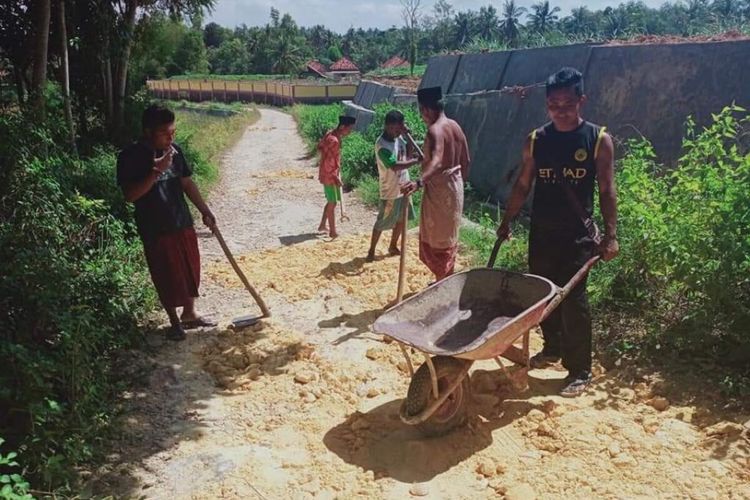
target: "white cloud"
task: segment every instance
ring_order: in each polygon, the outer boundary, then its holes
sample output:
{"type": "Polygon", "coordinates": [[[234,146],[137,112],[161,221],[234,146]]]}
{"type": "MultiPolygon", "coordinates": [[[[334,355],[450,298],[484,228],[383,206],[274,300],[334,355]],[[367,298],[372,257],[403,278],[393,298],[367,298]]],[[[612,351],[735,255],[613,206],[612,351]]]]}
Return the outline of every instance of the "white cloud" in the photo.
{"type": "MultiPolygon", "coordinates": [[[[269,21],[271,7],[277,8],[282,14],[289,13],[301,27],[321,24],[341,34],[350,28],[388,28],[394,25],[399,26],[403,24],[401,17],[401,6],[398,0],[365,1],[349,0],[217,0],[214,12],[208,17],[206,22],[214,21],[223,26],[234,27],[243,24],[250,26],[265,25],[269,21]]],[[[560,7],[564,16],[573,8],[584,5],[593,10],[616,5],[622,2],[618,0],[551,0],[551,5],[560,7]]],[[[456,11],[469,9],[476,10],[485,5],[494,5],[500,12],[502,4],[501,0],[455,0],[450,2],[456,11]]],[[[431,13],[435,0],[424,0],[423,13],[431,13]]],[[[519,0],[518,5],[529,8],[537,0],[519,0]]],[[[657,6],[663,4],[664,0],[645,0],[646,5],[657,6]]]]}

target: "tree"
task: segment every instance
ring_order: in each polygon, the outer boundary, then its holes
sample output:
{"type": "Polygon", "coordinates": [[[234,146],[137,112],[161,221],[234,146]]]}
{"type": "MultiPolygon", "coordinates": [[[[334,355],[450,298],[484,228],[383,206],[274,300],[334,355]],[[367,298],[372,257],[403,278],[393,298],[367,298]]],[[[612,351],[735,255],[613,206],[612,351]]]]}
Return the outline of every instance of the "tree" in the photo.
{"type": "Polygon", "coordinates": [[[554,24],[558,19],[557,13],[561,11],[559,7],[550,8],[549,0],[544,0],[536,4],[532,5],[531,24],[534,30],[540,33],[545,33],[551,29],[554,24]]]}
{"type": "Polygon", "coordinates": [[[455,16],[454,39],[455,45],[459,47],[463,46],[473,38],[474,32],[474,16],[472,12],[460,12],[455,16]]]}
{"type": "Polygon", "coordinates": [[[61,62],[61,84],[63,95],[64,114],[66,123],[68,130],[68,138],[70,143],[71,149],[75,151],[76,147],[75,137],[75,125],[73,120],[70,90],[69,59],[68,54],[68,43],[67,26],[65,10],[65,0],[58,0],[58,6],[57,10],[58,18],[58,33],[60,42],[61,62]]]}
{"type": "Polygon", "coordinates": [[[476,21],[476,34],[483,39],[488,41],[496,39],[499,32],[499,21],[496,8],[490,5],[485,7],[480,8],[476,21]]]}
{"type": "Polygon", "coordinates": [[[122,0],[111,4],[107,3],[103,4],[103,8],[111,10],[115,21],[114,25],[118,27],[115,49],[113,82],[111,85],[114,103],[114,117],[113,132],[116,137],[121,137],[123,133],[126,86],[128,79],[128,68],[133,44],[136,16],[138,9],[165,10],[174,16],[179,16],[194,13],[213,6],[215,0],[160,0],[157,4],[151,0],[122,0]]]}
{"type": "Polygon", "coordinates": [[[204,27],[203,34],[204,42],[207,48],[219,48],[224,42],[232,37],[232,31],[221,26],[214,22],[211,22],[204,27]]]}
{"type": "Polygon", "coordinates": [[[23,105],[26,101],[31,83],[29,76],[29,71],[33,63],[27,46],[31,44],[31,39],[33,31],[33,16],[29,15],[31,9],[30,0],[22,1],[7,2],[0,11],[0,57],[7,59],[11,64],[16,87],[17,101],[23,105]]]}
{"type": "Polygon", "coordinates": [[[298,41],[291,35],[287,33],[282,33],[276,43],[275,57],[276,61],[273,66],[274,73],[294,75],[298,73],[304,63],[302,58],[301,51],[298,41]]]}
{"type": "Polygon", "coordinates": [[[191,73],[207,73],[209,67],[206,48],[203,42],[202,34],[199,30],[191,29],[183,34],[176,49],[173,57],[173,61],[168,70],[171,75],[191,73]]]}
{"type": "Polygon", "coordinates": [[[327,51],[326,55],[329,60],[333,62],[337,61],[343,58],[343,54],[338,46],[339,45],[334,44],[329,47],[327,51]]]}
{"type": "Polygon", "coordinates": [[[246,46],[240,38],[233,38],[223,42],[220,47],[214,49],[210,49],[208,55],[211,72],[217,74],[242,74],[251,73],[251,56],[246,46]]]}
{"type": "Polygon", "coordinates": [[[51,11],[50,4],[50,0],[37,0],[34,11],[34,23],[33,66],[31,93],[31,104],[36,114],[41,118],[44,114],[45,102],[44,89],[46,84],[47,72],[47,61],[48,45],[51,11]]]}
{"type": "Polygon", "coordinates": [[[585,34],[589,35],[593,33],[595,29],[592,12],[586,6],[582,6],[571,10],[571,14],[563,20],[565,30],[569,33],[577,35],[585,34]]]}
{"type": "Polygon", "coordinates": [[[515,0],[505,0],[503,8],[502,18],[500,22],[500,27],[505,41],[512,47],[517,47],[520,34],[520,26],[521,28],[520,18],[528,11],[523,7],[516,6],[515,0]]]}
{"type": "Polygon", "coordinates": [[[438,51],[448,49],[452,43],[452,37],[454,9],[451,4],[444,0],[438,0],[433,8],[434,18],[431,31],[432,37],[433,50],[438,51]]]}
{"type": "Polygon", "coordinates": [[[421,16],[421,0],[401,0],[402,10],[402,17],[404,21],[406,39],[408,44],[408,58],[410,65],[410,71],[413,76],[415,67],[417,55],[418,35],[418,29],[421,16]]]}

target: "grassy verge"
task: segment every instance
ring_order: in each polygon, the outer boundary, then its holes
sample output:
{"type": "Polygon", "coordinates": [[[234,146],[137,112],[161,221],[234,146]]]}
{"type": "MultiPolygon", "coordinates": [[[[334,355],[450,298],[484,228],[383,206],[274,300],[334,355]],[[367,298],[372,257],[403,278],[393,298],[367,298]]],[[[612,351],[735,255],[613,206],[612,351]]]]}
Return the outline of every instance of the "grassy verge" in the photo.
{"type": "Polygon", "coordinates": [[[169,78],[171,80],[194,80],[198,79],[211,80],[236,80],[253,81],[276,80],[288,80],[292,75],[278,74],[271,75],[263,74],[228,75],[212,74],[189,74],[187,75],[176,75],[169,78]]]}
{"type": "Polygon", "coordinates": [[[191,104],[187,106],[173,106],[176,114],[177,137],[176,141],[182,146],[188,160],[194,169],[196,182],[203,189],[209,189],[218,179],[220,158],[224,151],[238,141],[246,127],[256,122],[259,118],[260,114],[257,108],[234,104],[230,105],[201,105],[191,104]],[[231,112],[225,116],[210,114],[209,112],[217,109],[231,112]]]}
{"type": "MultiPolygon", "coordinates": [[[[405,77],[412,76],[410,68],[408,67],[398,68],[378,69],[368,72],[365,76],[394,77],[405,77]]],[[[413,76],[420,77],[424,75],[427,65],[415,65],[413,76]]]]}

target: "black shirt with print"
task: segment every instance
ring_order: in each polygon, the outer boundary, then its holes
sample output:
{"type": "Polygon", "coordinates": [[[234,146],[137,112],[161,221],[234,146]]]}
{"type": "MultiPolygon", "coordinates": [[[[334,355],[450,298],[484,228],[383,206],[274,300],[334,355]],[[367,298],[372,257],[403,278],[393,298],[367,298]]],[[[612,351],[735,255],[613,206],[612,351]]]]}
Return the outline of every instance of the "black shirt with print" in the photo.
{"type": "Polygon", "coordinates": [[[596,165],[595,158],[604,128],[589,122],[584,121],[574,130],[566,132],[557,131],[551,122],[532,132],[532,153],[535,164],[535,184],[532,208],[532,225],[584,235],[585,229],[578,214],[571,204],[555,173],[558,169],[563,172],[564,182],[568,183],[587,215],[591,217],[593,210],[593,198],[596,175],[596,165]]]}
{"type": "MultiPolygon", "coordinates": [[[[193,220],[185,199],[181,178],[192,176],[192,171],[178,145],[174,145],[177,152],[173,157],[172,165],[161,175],[149,191],[134,203],[136,224],[140,235],[145,240],[153,239],[158,236],[193,226],[193,220]]],[[[143,142],[137,142],[127,147],[119,154],[117,164],[117,183],[121,186],[142,180],[151,175],[154,164],[154,158],[162,156],[163,151],[153,149],[143,142]]]]}

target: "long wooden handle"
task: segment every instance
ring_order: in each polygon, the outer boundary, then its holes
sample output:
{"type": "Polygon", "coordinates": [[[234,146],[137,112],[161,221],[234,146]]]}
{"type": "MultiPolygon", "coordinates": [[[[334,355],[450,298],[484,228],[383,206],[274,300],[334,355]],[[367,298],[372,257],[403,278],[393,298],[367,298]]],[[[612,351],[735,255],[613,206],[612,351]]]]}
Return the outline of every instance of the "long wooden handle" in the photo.
{"type": "Polygon", "coordinates": [[[563,287],[558,289],[558,291],[545,308],[540,318],[540,322],[547,318],[552,311],[566,298],[573,288],[577,286],[585,276],[589,273],[596,263],[600,261],[601,258],[598,254],[589,259],[563,287]]]}
{"type": "Polygon", "coordinates": [[[238,265],[227,245],[218,227],[214,226],[212,230],[228,260],[245,287],[253,297],[260,309],[264,318],[270,317],[271,315],[270,311],[261,297],[251,284],[249,282],[241,269],[238,265]]]}
{"type": "Polygon", "coordinates": [[[420,159],[424,157],[423,151],[413,138],[410,132],[406,132],[406,138],[408,142],[409,142],[419,155],[420,159]]]}
{"type": "Polygon", "coordinates": [[[403,299],[404,285],[406,270],[407,237],[408,227],[408,218],[410,202],[410,196],[406,194],[403,198],[402,219],[401,250],[399,268],[399,272],[396,303],[400,303],[403,299]]]}

